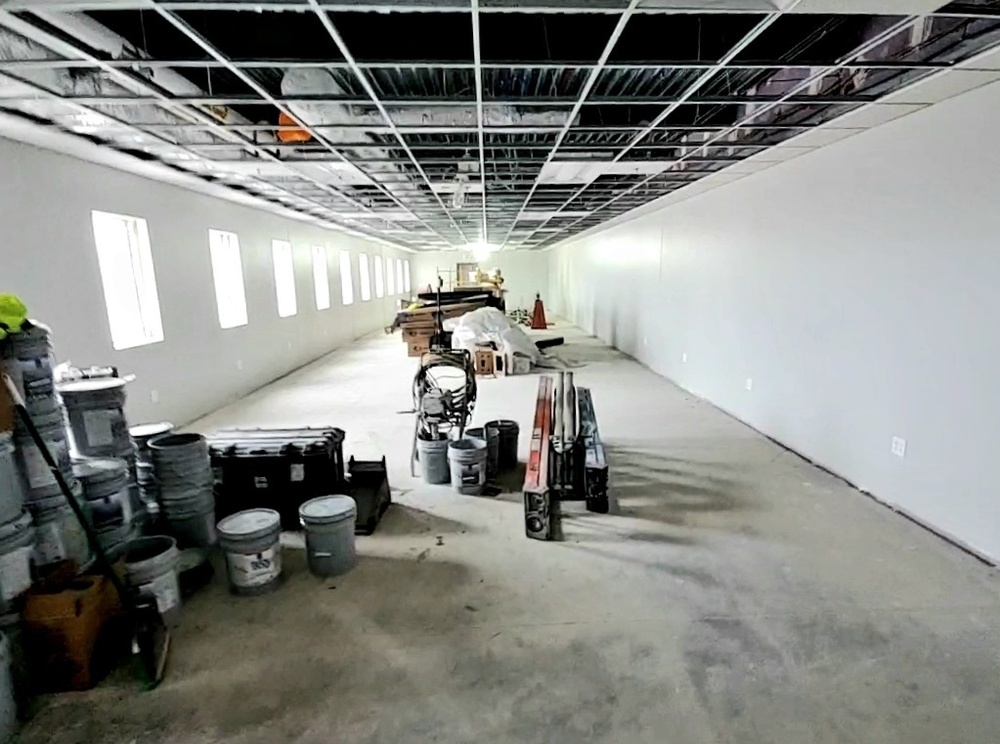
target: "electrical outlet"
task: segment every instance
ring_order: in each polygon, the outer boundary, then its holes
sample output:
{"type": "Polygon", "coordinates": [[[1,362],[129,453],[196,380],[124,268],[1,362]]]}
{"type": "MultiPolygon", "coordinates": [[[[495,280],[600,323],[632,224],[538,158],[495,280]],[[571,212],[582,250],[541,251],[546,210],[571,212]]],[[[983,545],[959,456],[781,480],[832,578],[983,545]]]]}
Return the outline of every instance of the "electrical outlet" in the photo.
{"type": "Polygon", "coordinates": [[[242,371],[243,369],[243,363],[241,359],[236,360],[236,369],[242,371]]]}
{"type": "Polygon", "coordinates": [[[683,363],[687,363],[687,353],[685,352],[681,354],[682,362],[683,363]]]}
{"type": "Polygon", "coordinates": [[[646,347],[648,346],[648,338],[645,336],[643,336],[643,346],[646,347]]]}
{"type": "Polygon", "coordinates": [[[292,349],[292,343],[293,342],[289,341],[287,343],[287,349],[290,350],[292,349]]]}
{"type": "Polygon", "coordinates": [[[155,404],[159,402],[160,398],[158,390],[153,389],[155,390],[151,390],[149,394],[151,402],[155,404]]]}
{"type": "Polygon", "coordinates": [[[898,437],[892,437],[891,453],[901,458],[905,458],[906,448],[906,439],[898,437]]]}
{"type": "Polygon", "coordinates": [[[745,388],[747,391],[751,391],[753,387],[753,382],[752,378],[746,378],[745,388]]]}

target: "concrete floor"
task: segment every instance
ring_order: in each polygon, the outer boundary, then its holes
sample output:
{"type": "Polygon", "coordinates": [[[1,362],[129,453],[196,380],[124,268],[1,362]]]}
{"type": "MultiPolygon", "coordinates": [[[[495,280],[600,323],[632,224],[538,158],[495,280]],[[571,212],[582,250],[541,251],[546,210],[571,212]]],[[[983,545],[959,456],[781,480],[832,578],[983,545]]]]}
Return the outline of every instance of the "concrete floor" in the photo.
{"type": "MultiPolygon", "coordinates": [[[[218,425],[331,424],[347,429],[346,453],[365,458],[388,455],[395,502],[375,536],[358,539],[361,562],[351,574],[326,582],[308,575],[301,550],[286,549],[286,584],[275,594],[257,598],[231,598],[221,577],[187,604],[165,684],[148,694],[120,674],[91,693],[49,697],[23,735],[24,744],[184,742],[356,742],[388,744],[495,742],[653,744],[813,742],[936,743],[997,742],[1000,729],[1000,678],[997,673],[1000,587],[992,570],[593,339],[575,337],[557,353],[577,365],[578,383],[592,386],[620,513],[604,516],[578,512],[566,518],[564,543],[540,543],[524,538],[519,496],[463,497],[408,476],[411,427],[409,385],[415,366],[395,336],[368,339],[330,356],[197,424],[204,431],[218,425]]],[[[528,430],[537,383],[535,375],[482,382],[476,421],[515,417],[528,430]]]]}

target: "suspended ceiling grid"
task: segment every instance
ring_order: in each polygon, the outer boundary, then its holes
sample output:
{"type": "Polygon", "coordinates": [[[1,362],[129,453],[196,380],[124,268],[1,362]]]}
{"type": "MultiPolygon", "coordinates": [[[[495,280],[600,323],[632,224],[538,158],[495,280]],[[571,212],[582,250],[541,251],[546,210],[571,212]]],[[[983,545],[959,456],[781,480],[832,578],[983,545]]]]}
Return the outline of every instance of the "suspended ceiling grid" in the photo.
{"type": "Polygon", "coordinates": [[[0,109],[178,169],[325,221],[414,249],[439,249],[483,242],[507,248],[544,248],[736,164],[867,105],[892,105],[885,96],[929,75],[951,68],[1000,42],[1000,2],[961,2],[938,8],[920,0],[871,3],[906,16],[812,12],[858,5],[817,0],[784,0],[781,7],[758,2],[701,2],[698,9],[669,7],[663,0],[615,0],[515,3],[498,0],[432,0],[410,3],[334,3],[317,0],[191,2],[140,0],[13,2],[0,2],[0,109]]]}

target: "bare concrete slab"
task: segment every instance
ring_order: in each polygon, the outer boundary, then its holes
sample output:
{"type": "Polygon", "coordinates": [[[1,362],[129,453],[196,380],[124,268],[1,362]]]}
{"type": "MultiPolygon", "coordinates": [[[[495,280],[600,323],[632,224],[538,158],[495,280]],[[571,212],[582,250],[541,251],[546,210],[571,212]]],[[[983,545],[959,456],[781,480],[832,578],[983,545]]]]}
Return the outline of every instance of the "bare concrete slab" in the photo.
{"type": "MultiPolygon", "coordinates": [[[[869,744],[995,742],[1000,728],[1000,586],[992,570],[594,339],[567,333],[569,343],[554,352],[576,368],[578,384],[591,386],[609,457],[616,513],[604,516],[575,511],[566,519],[564,543],[541,543],[524,538],[520,497],[512,492],[495,498],[464,497],[409,477],[410,383],[415,367],[397,337],[366,339],[204,419],[195,429],[226,425],[338,425],[348,432],[346,452],[362,458],[388,456],[395,502],[375,536],[359,539],[360,565],[335,581],[312,578],[294,537],[286,538],[286,583],[274,594],[253,598],[231,597],[221,576],[186,606],[167,681],[155,692],[143,693],[121,673],[91,693],[48,697],[21,739],[26,743],[74,744],[355,742],[387,744],[498,742],[649,744],[865,742],[869,744]]],[[[481,381],[476,423],[499,417],[519,420],[523,461],[537,383],[534,376],[481,381]]]]}

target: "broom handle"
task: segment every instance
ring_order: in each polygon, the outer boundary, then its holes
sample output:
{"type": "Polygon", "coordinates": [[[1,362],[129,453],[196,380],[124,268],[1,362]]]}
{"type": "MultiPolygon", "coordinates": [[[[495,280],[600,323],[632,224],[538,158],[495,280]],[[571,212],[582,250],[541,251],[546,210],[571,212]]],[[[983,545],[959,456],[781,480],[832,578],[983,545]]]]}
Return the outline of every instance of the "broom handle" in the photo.
{"type": "Polygon", "coordinates": [[[96,535],[89,523],[80,505],[74,497],[47,445],[40,435],[24,404],[24,400],[10,377],[3,373],[3,380],[19,418],[29,433],[35,445],[60,488],[63,495],[76,517],[85,533],[91,549],[94,553],[102,571],[113,584],[123,603],[129,610],[134,610],[134,604],[131,596],[115,571],[96,535]]]}

